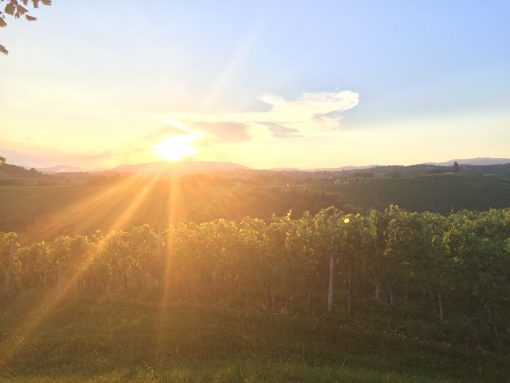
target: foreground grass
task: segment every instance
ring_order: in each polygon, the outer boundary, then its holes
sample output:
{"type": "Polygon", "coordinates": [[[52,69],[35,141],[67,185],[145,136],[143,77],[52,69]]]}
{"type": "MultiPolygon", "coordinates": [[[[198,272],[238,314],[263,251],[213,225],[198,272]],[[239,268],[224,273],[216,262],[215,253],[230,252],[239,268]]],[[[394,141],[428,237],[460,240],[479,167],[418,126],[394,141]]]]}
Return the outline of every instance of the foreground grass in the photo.
{"type": "Polygon", "coordinates": [[[150,370],[118,371],[87,377],[82,375],[48,376],[36,376],[12,377],[5,379],[0,379],[0,382],[12,382],[16,383],[27,382],[120,382],[226,382],[299,382],[303,381],[310,382],[388,382],[404,382],[417,383],[448,382],[452,380],[440,379],[433,379],[389,372],[378,372],[359,368],[355,369],[346,367],[327,367],[307,366],[295,363],[280,363],[272,364],[247,362],[249,363],[232,363],[225,362],[192,368],[183,366],[170,368],[159,373],[150,370]]]}
{"type": "Polygon", "coordinates": [[[367,328],[362,322],[347,323],[333,317],[298,317],[240,310],[189,305],[159,305],[154,302],[139,300],[72,298],[54,309],[39,322],[40,312],[33,310],[37,305],[37,296],[24,296],[6,306],[0,315],[0,382],[260,382],[330,382],[506,382],[510,374],[510,358],[483,351],[473,352],[461,347],[413,340],[393,332],[367,328]],[[27,321],[37,322],[37,326],[23,326],[27,321]],[[34,329],[23,333],[18,332],[21,327],[34,329]]]}

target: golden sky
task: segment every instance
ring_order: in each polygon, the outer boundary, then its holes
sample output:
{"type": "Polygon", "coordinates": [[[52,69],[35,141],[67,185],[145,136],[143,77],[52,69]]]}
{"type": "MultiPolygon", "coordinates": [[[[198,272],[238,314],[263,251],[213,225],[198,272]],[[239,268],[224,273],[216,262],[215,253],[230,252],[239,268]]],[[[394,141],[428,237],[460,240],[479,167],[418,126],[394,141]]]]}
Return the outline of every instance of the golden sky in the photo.
{"type": "Polygon", "coordinates": [[[0,55],[0,153],[12,163],[40,167],[64,164],[92,168],[114,167],[118,164],[188,159],[211,161],[230,161],[256,168],[300,167],[305,168],[379,164],[405,164],[473,157],[510,157],[509,66],[507,4],[487,15],[482,5],[471,4],[460,9],[441,3],[441,12],[437,12],[437,5],[402,7],[403,2],[391,1],[384,6],[329,2],[289,4],[265,1],[250,3],[187,2],[179,5],[156,1],[149,5],[132,2],[92,2],[85,7],[79,2],[57,2],[34,13],[39,19],[34,23],[16,21],[0,32],[0,42],[9,48],[9,56],[0,55]],[[485,14],[484,25],[473,29],[481,14],[485,14]]]}

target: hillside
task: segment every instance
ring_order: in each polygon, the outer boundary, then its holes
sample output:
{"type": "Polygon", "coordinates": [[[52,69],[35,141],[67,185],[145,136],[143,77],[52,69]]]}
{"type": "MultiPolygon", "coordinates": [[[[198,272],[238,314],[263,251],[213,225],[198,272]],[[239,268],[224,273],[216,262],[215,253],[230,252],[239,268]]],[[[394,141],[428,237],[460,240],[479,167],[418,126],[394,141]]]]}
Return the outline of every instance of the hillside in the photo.
{"type": "Polygon", "coordinates": [[[15,230],[22,233],[31,232],[43,237],[61,233],[89,232],[99,229],[108,229],[121,219],[121,227],[129,227],[136,224],[147,223],[154,225],[165,224],[182,220],[201,222],[218,218],[239,219],[244,216],[270,218],[273,213],[285,215],[291,208],[297,215],[306,210],[316,211],[326,206],[341,204],[336,195],[310,189],[286,188],[285,184],[267,183],[261,178],[237,180],[231,175],[225,175],[221,177],[191,176],[176,179],[164,177],[136,176],[119,175],[112,177],[98,177],[86,183],[63,186],[37,187],[0,187],[0,197],[5,203],[0,205],[0,231],[15,230]]]}
{"type": "Polygon", "coordinates": [[[178,175],[205,173],[223,172],[249,169],[246,167],[239,164],[228,162],[193,161],[184,161],[180,162],[158,162],[138,164],[128,164],[120,165],[108,171],[110,172],[129,173],[162,174],[180,174],[178,175]]]}
{"type": "Polygon", "coordinates": [[[43,184],[44,182],[50,179],[44,175],[33,168],[28,170],[23,167],[10,164],[6,163],[2,163],[0,166],[0,186],[11,185],[32,185],[43,184]]]}
{"type": "MultiPolygon", "coordinates": [[[[400,174],[409,175],[432,174],[444,174],[453,172],[453,166],[447,166],[431,164],[417,164],[408,166],[398,165],[392,165],[378,166],[360,169],[345,170],[344,173],[349,174],[359,173],[377,176],[396,175],[400,174]]],[[[488,174],[510,176],[510,163],[505,164],[479,165],[473,165],[459,164],[459,172],[465,174],[488,174]]]]}
{"type": "Polygon", "coordinates": [[[96,172],[104,170],[105,169],[88,169],[80,167],[71,166],[63,165],[59,165],[55,166],[42,168],[37,168],[36,170],[42,173],[47,174],[72,173],[79,173],[96,172]]]}
{"type": "MultiPolygon", "coordinates": [[[[472,159],[464,159],[452,160],[439,163],[427,163],[411,165],[383,165],[361,166],[344,166],[336,168],[323,168],[301,169],[292,167],[267,169],[267,171],[297,172],[316,173],[321,172],[350,174],[355,173],[370,173],[377,176],[400,173],[407,174],[428,174],[453,172],[453,163],[458,162],[463,173],[510,175],[510,159],[502,158],[474,158],[472,159]]],[[[35,169],[41,173],[45,174],[90,173],[102,173],[106,172],[121,173],[173,174],[194,174],[249,170],[247,166],[231,162],[195,161],[172,162],[167,161],[135,164],[122,164],[110,169],[100,168],[89,169],[80,167],[61,165],[35,169]]]]}
{"type": "Polygon", "coordinates": [[[453,166],[455,162],[456,162],[462,165],[469,165],[484,166],[491,165],[510,164],[510,158],[504,158],[482,157],[478,157],[479,158],[456,159],[449,160],[444,162],[434,163],[435,165],[446,166],[453,166]]]}
{"type": "Polygon", "coordinates": [[[407,209],[415,211],[431,211],[446,213],[463,209],[478,210],[486,210],[492,208],[503,208],[510,207],[510,177],[474,174],[435,174],[429,175],[367,178],[356,182],[349,182],[332,185],[319,186],[323,190],[337,194],[343,202],[363,210],[372,208],[382,209],[390,204],[395,204],[407,209]]]}
{"type": "Polygon", "coordinates": [[[45,187],[35,186],[22,186],[0,187],[0,198],[4,203],[0,204],[0,231],[15,230],[22,233],[37,232],[39,237],[59,233],[89,232],[98,229],[108,229],[121,218],[122,228],[142,223],[157,225],[181,220],[201,222],[222,217],[237,220],[244,216],[270,218],[273,213],[281,215],[291,210],[298,216],[306,209],[314,212],[333,204],[347,211],[364,211],[371,208],[383,209],[392,203],[413,211],[432,211],[444,213],[464,209],[479,210],[510,207],[510,177],[473,174],[444,174],[373,177],[346,176],[339,173],[279,172],[250,171],[238,173],[227,173],[215,176],[188,176],[175,179],[166,177],[134,176],[99,176],[88,178],[66,179],[71,183],[45,187]],[[43,234],[39,227],[52,228],[43,234]]]}

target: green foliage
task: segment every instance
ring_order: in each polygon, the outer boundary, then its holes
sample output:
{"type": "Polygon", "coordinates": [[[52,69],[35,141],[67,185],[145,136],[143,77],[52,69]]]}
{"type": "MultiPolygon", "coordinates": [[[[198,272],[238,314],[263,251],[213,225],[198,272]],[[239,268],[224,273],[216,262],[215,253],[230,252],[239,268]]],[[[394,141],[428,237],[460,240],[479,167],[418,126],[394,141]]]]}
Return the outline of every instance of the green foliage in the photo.
{"type": "MultiPolygon", "coordinates": [[[[383,371],[394,380],[439,381],[446,377],[452,381],[500,381],[506,370],[496,354],[476,363],[469,352],[460,358],[459,352],[467,347],[505,353],[510,343],[510,210],[492,210],[484,212],[461,211],[447,215],[410,212],[391,205],[382,212],[372,211],[366,214],[345,213],[334,207],[294,218],[291,213],[268,220],[246,217],[239,222],[223,219],[198,224],[182,222],[156,230],[145,224],[126,231],[96,232],[89,235],[58,236],[52,240],[19,244],[15,233],[0,233],[0,277],[13,270],[16,296],[0,319],[6,341],[0,347],[0,362],[14,334],[9,328],[14,328],[19,318],[42,318],[44,322],[28,327],[39,335],[26,342],[0,375],[16,381],[22,371],[52,371],[64,380],[79,379],[80,361],[88,367],[80,378],[97,379],[101,371],[131,371],[117,380],[135,379],[131,368],[135,365],[139,379],[149,379],[142,363],[148,363],[160,381],[173,380],[176,360],[185,364],[215,355],[222,369],[237,366],[239,375],[224,374],[219,381],[247,377],[277,381],[294,376],[315,381],[351,376],[351,381],[380,381],[383,371]],[[326,314],[330,255],[334,259],[336,311],[326,314]],[[46,291],[46,297],[29,316],[15,312],[34,291],[46,291]],[[58,304],[45,312],[46,305],[56,299],[58,304]],[[94,295],[94,303],[81,298],[94,295]],[[36,362],[44,353],[45,363],[36,362]]],[[[219,372],[206,366],[203,371],[179,370],[190,379],[219,372]]]]}
{"type": "Polygon", "coordinates": [[[393,325],[397,314],[442,324],[443,336],[452,340],[496,345],[510,341],[510,282],[507,271],[510,267],[510,210],[493,210],[479,213],[463,211],[445,216],[435,213],[417,213],[390,206],[383,212],[372,211],[365,215],[343,212],[333,206],[315,214],[305,213],[299,218],[293,218],[290,212],[282,216],[273,215],[270,221],[247,217],[238,222],[221,219],[200,224],[180,222],[158,232],[147,225],[136,226],[128,231],[96,232],[91,235],[58,236],[50,241],[32,242],[18,248],[13,267],[9,267],[11,243],[17,239],[15,233],[0,233],[0,270],[2,278],[13,271],[16,291],[53,287],[91,291],[97,294],[146,292],[151,295],[162,295],[167,302],[214,302],[220,305],[237,305],[281,313],[320,312],[325,311],[330,261],[333,255],[336,305],[341,313],[356,316],[375,311],[390,312],[393,325]],[[460,336],[458,331],[450,332],[449,319],[469,320],[472,324],[460,336]],[[487,339],[480,335],[488,331],[493,336],[487,339]]]}
{"type": "MultiPolygon", "coordinates": [[[[40,3],[44,5],[51,5],[52,0],[0,0],[0,28],[7,26],[7,16],[18,18],[24,17],[27,21],[33,21],[37,20],[37,18],[29,14],[29,9],[27,8],[30,4],[34,8],[38,8],[40,3]]],[[[8,54],[8,50],[2,45],[0,45],[0,53],[8,54]]]]}
{"type": "Polygon", "coordinates": [[[505,208],[510,207],[510,178],[506,176],[497,176],[477,174],[466,174],[462,172],[457,174],[427,175],[402,175],[398,178],[386,177],[377,177],[370,179],[342,184],[332,185],[323,184],[317,187],[321,190],[337,194],[342,201],[365,211],[372,209],[384,210],[389,204],[394,204],[411,211],[430,211],[444,214],[465,209],[481,211],[493,208],[505,208]]]}
{"type": "MultiPolygon", "coordinates": [[[[277,315],[238,308],[223,308],[207,304],[198,305],[185,303],[161,305],[159,301],[137,295],[131,298],[114,296],[90,297],[82,293],[73,295],[53,310],[35,332],[24,338],[22,347],[0,368],[0,382],[211,382],[351,382],[355,383],[398,382],[432,383],[505,382],[510,372],[507,356],[481,350],[470,351],[458,346],[440,342],[418,340],[401,332],[389,331],[374,324],[374,319],[349,322],[323,316],[277,315]]],[[[32,292],[9,304],[0,317],[3,340],[7,342],[15,336],[20,319],[34,314],[33,308],[44,302],[40,294],[32,292]]],[[[0,343],[0,353],[4,353],[6,343],[0,343]]]]}

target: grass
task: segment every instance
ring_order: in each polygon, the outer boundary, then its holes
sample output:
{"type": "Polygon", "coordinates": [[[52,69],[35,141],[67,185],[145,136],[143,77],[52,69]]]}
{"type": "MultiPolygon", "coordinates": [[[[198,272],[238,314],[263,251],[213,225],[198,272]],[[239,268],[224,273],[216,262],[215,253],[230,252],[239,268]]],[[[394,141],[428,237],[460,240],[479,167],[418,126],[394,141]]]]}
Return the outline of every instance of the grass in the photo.
{"type": "Polygon", "coordinates": [[[239,382],[299,382],[303,381],[312,382],[343,382],[366,383],[370,382],[421,383],[446,382],[450,380],[440,379],[440,380],[388,372],[377,372],[369,370],[351,368],[339,366],[334,367],[320,366],[308,366],[296,363],[260,363],[247,361],[243,363],[239,362],[226,363],[210,362],[197,368],[183,365],[174,366],[161,373],[157,373],[150,367],[132,371],[117,371],[94,376],[72,375],[63,376],[56,378],[52,376],[45,376],[17,377],[4,380],[0,378],[0,382],[11,382],[15,383],[30,382],[115,382],[239,382]]]}
{"type": "Polygon", "coordinates": [[[463,347],[408,338],[395,332],[366,327],[362,322],[351,322],[330,316],[297,316],[245,311],[239,308],[219,308],[189,304],[161,305],[151,301],[120,298],[70,298],[50,312],[31,334],[20,334],[17,330],[24,321],[39,317],[33,309],[40,299],[38,294],[30,293],[5,306],[0,315],[0,382],[267,382],[505,382],[510,374],[509,358],[483,350],[471,351],[463,347]],[[15,350],[6,346],[13,337],[22,337],[21,346],[15,350]]]}

